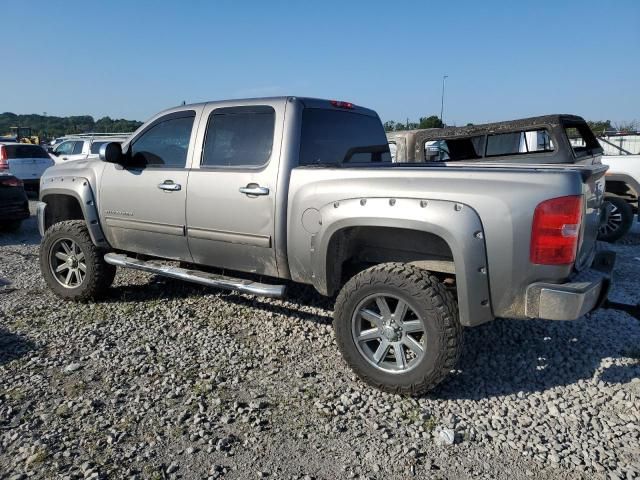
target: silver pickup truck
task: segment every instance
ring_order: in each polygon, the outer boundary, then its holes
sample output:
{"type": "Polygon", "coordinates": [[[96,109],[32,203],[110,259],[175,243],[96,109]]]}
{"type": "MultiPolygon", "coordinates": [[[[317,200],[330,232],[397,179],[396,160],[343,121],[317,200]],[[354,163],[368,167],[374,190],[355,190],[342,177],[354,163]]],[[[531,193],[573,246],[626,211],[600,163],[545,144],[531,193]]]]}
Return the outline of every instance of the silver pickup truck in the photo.
{"type": "Polygon", "coordinates": [[[37,211],[41,235],[40,268],[49,287],[63,299],[85,300],[99,296],[113,281],[116,267],[132,268],[202,284],[270,297],[282,297],[287,282],[310,284],[322,295],[336,296],[334,320],[337,343],[347,363],[364,381],[390,392],[417,393],[433,388],[452,370],[461,351],[463,327],[472,327],[503,317],[575,320],[596,308],[606,299],[613,256],[595,249],[606,167],[600,164],[562,165],[424,166],[392,163],[382,124],[376,112],[345,102],[293,97],[284,97],[203,103],[172,108],[155,115],[125,142],[103,145],[99,160],[71,162],[48,169],[43,177],[37,211]]]}

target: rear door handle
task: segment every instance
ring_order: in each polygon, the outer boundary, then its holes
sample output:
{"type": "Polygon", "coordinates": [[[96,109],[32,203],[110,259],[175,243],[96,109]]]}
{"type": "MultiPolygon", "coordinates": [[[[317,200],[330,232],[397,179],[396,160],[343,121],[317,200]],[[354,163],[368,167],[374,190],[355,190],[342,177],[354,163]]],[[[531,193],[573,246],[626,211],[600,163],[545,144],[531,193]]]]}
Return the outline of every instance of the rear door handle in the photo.
{"type": "Polygon", "coordinates": [[[260,196],[268,195],[270,191],[268,187],[262,187],[255,183],[251,183],[244,187],[239,188],[239,192],[251,196],[257,196],[262,195],[260,196]]]}
{"type": "Polygon", "coordinates": [[[158,188],[167,191],[180,191],[181,189],[181,185],[175,183],[171,180],[165,180],[164,182],[158,185],[158,188]]]}

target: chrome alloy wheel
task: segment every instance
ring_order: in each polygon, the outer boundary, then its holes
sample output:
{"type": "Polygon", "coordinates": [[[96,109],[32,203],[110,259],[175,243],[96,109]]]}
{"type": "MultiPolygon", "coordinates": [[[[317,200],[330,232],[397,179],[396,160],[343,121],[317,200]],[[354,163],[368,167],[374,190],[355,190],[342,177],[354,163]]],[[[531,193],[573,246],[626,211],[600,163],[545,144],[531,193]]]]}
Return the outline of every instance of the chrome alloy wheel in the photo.
{"type": "Polygon", "coordinates": [[[393,373],[404,373],[410,370],[420,363],[425,354],[426,333],[423,319],[403,300],[390,294],[374,294],[362,300],[355,310],[352,320],[352,338],[360,354],[373,366],[386,372],[393,373]]]}
{"type": "Polygon", "coordinates": [[[50,268],[54,278],[65,288],[75,288],[81,285],[86,276],[87,268],[84,254],[77,243],[70,239],[63,238],[54,243],[51,248],[49,258],[50,268]]]}
{"type": "Polygon", "coordinates": [[[614,204],[610,202],[606,202],[606,207],[608,210],[607,222],[600,226],[600,234],[606,235],[616,231],[620,228],[623,222],[622,213],[620,209],[614,204]]]}

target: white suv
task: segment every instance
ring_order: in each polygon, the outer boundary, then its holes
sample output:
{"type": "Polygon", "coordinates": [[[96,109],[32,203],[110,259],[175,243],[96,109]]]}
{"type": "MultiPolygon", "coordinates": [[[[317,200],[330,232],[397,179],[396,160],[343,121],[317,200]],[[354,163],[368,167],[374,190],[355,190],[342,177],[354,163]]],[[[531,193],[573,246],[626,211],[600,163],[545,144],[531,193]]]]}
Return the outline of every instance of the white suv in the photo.
{"type": "Polygon", "coordinates": [[[39,186],[40,178],[45,170],[55,164],[45,150],[39,145],[11,142],[0,142],[0,173],[9,173],[21,180],[24,184],[26,189],[38,190],[39,186]]]}
{"type": "Polygon", "coordinates": [[[51,155],[56,164],[68,161],[77,160],[98,159],[100,147],[104,144],[111,142],[122,142],[127,139],[127,135],[119,135],[115,134],[110,136],[101,135],[97,136],[80,136],[68,137],[52,149],[51,155]]]}

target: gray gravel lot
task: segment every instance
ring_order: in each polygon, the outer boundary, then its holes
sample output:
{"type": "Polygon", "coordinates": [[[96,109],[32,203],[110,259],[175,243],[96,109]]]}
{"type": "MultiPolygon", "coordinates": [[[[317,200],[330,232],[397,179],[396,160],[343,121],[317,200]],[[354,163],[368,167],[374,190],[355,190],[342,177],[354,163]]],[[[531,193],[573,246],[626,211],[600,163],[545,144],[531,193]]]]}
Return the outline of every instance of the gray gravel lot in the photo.
{"type": "MultiPolygon", "coordinates": [[[[306,287],[294,287],[286,300],[270,300],[193,286],[138,272],[120,270],[104,302],[84,304],[63,303],[50,293],[40,275],[37,259],[39,237],[32,217],[17,234],[0,236],[0,478],[320,478],[608,478],[631,479],[640,477],[640,323],[624,314],[603,310],[574,322],[500,320],[465,332],[465,348],[458,369],[446,383],[427,396],[415,399],[385,394],[364,385],[354,377],[337,352],[331,325],[332,303],[306,287]],[[454,429],[455,445],[440,441],[440,429],[454,429]]],[[[640,229],[613,247],[618,253],[614,299],[627,302],[640,300],[640,229]]]]}

